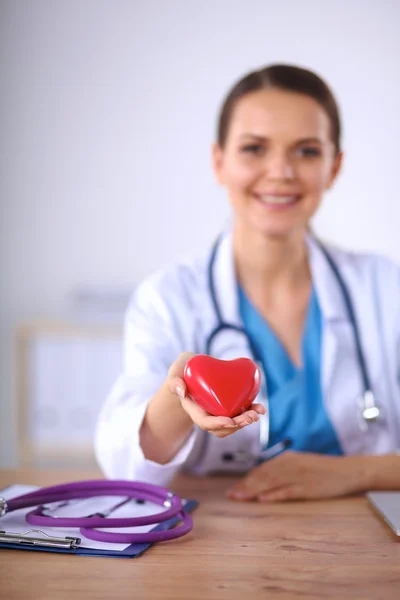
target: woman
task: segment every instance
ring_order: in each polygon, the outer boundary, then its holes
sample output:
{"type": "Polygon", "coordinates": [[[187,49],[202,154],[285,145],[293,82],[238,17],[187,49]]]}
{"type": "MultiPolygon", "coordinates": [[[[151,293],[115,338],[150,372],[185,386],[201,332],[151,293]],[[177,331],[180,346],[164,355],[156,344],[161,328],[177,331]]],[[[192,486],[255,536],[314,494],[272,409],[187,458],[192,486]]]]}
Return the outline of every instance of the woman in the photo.
{"type": "Polygon", "coordinates": [[[340,496],[370,489],[400,489],[400,418],[399,359],[400,323],[400,281],[398,268],[386,259],[371,255],[358,255],[322,246],[310,233],[310,220],[318,208],[325,192],[334,184],[342,165],[341,128],[336,101],[326,84],[315,73],[291,66],[275,65],[246,75],[229,93],[222,108],[212,157],[218,182],[226,188],[234,215],[233,226],[207,255],[194,262],[183,263],[149,278],[136,291],[126,318],[125,369],[104,406],[99,419],[96,436],[96,455],[106,475],[167,484],[181,466],[200,474],[218,471],[243,471],[247,472],[227,493],[232,499],[267,501],[340,496]],[[234,419],[210,416],[188,397],[183,379],[183,368],[191,354],[208,353],[223,360],[245,355],[261,362],[265,383],[257,401],[248,411],[234,419]],[[255,460],[262,450],[289,436],[293,449],[260,464],[255,460]],[[368,392],[360,405],[365,388],[371,386],[378,408],[368,392]],[[221,321],[234,326],[214,334],[221,321]],[[356,343],[359,336],[362,358],[356,343]]]}

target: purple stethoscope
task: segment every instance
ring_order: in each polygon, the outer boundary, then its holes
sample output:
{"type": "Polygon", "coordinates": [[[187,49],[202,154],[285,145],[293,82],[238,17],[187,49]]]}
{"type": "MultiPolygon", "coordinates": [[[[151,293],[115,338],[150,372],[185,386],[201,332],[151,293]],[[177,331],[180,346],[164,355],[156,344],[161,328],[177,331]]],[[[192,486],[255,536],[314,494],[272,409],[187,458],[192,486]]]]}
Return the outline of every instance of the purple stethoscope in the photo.
{"type": "Polygon", "coordinates": [[[0,498],[0,517],[16,510],[34,506],[37,507],[26,515],[26,522],[32,525],[48,527],[70,527],[79,528],[81,534],[89,539],[104,542],[129,544],[136,543],[150,543],[175,539],[184,535],[191,531],[193,527],[193,522],[190,516],[185,512],[181,498],[167,489],[153,484],[122,480],[91,480],[67,483],[49,487],[44,487],[29,493],[7,500],[0,498]],[[96,513],[90,516],[77,518],[50,516],[45,515],[45,504],[76,499],[98,497],[100,496],[123,496],[138,500],[150,501],[166,508],[163,512],[145,516],[128,518],[107,518],[100,513],[96,513]],[[120,528],[142,526],[162,523],[174,517],[178,518],[182,523],[173,529],[152,531],[143,533],[121,533],[100,531],[96,528],[120,528]]]}

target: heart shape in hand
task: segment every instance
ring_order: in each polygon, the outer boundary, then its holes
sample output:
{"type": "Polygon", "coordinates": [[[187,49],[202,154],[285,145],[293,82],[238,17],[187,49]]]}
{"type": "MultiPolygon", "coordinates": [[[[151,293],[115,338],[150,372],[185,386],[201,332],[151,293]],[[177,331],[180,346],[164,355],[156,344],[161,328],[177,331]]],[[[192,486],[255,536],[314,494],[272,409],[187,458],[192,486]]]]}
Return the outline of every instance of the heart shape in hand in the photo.
{"type": "Polygon", "coordinates": [[[247,358],[242,358],[231,360],[221,360],[205,355],[194,355],[186,364],[183,377],[189,393],[193,400],[211,415],[231,417],[237,416],[249,408],[257,395],[259,390],[261,377],[259,368],[253,361],[247,358]]]}

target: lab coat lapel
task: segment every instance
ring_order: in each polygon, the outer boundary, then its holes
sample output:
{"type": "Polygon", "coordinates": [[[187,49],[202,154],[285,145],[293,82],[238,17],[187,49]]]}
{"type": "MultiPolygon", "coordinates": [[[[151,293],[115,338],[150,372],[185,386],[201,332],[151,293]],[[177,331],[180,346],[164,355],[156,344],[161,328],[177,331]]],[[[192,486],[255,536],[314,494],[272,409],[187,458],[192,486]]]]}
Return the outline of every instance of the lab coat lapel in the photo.
{"type": "MultiPolygon", "coordinates": [[[[214,284],[216,299],[221,314],[222,322],[242,329],[243,325],[240,315],[239,302],[233,250],[232,233],[227,233],[221,239],[218,246],[212,275],[214,284]]],[[[238,333],[231,330],[224,330],[215,337],[212,346],[212,354],[217,357],[226,360],[231,358],[244,357],[253,358],[246,336],[242,333],[238,333]]],[[[213,327],[220,325],[213,309],[213,327]]]]}
{"type": "Polygon", "coordinates": [[[323,326],[321,368],[321,383],[326,410],[345,453],[356,454],[364,451],[364,440],[362,435],[354,435],[360,432],[360,413],[357,402],[362,392],[362,381],[356,353],[353,330],[342,293],[336,278],[326,258],[316,242],[310,235],[307,241],[311,271],[323,318],[323,326]]]}
{"type": "Polygon", "coordinates": [[[216,295],[216,299],[224,322],[233,324],[237,326],[241,326],[237,288],[237,281],[234,260],[232,233],[226,233],[220,240],[217,250],[214,268],[214,283],[216,295]]]}
{"type": "Polygon", "coordinates": [[[337,324],[348,322],[348,317],[344,300],[334,274],[323,253],[312,236],[307,236],[307,242],[309,261],[313,283],[317,296],[320,308],[323,316],[324,326],[322,348],[323,359],[321,363],[324,387],[327,389],[331,386],[333,376],[338,360],[338,355],[340,347],[337,324]]]}

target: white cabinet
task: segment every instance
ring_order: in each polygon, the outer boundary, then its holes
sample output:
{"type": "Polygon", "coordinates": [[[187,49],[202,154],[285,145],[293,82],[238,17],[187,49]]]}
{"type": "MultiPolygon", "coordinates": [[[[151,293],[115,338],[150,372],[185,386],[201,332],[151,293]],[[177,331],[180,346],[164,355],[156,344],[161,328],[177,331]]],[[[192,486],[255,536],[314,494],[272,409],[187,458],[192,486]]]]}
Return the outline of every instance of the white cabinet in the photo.
{"type": "Polygon", "coordinates": [[[20,465],[64,466],[68,467],[79,466],[89,467],[94,465],[93,440],[94,428],[100,408],[121,370],[122,362],[122,331],[119,327],[91,324],[48,323],[30,325],[19,328],[17,338],[18,368],[19,451],[20,465]]]}

